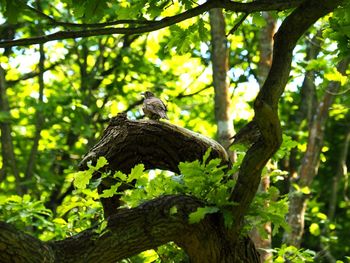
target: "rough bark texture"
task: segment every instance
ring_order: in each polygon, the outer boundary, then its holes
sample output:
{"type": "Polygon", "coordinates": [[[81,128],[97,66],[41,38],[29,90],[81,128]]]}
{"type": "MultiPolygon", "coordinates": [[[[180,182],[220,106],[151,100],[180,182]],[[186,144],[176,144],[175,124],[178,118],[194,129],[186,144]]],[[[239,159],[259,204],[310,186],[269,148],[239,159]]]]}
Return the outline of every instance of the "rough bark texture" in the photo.
{"type": "MultiPolygon", "coordinates": [[[[211,58],[213,73],[213,82],[215,93],[215,115],[217,126],[217,138],[219,143],[228,151],[232,141],[232,137],[234,132],[233,121],[230,107],[231,101],[229,91],[229,81],[227,73],[228,71],[228,58],[229,52],[225,29],[225,18],[222,9],[212,9],[209,13],[210,17],[211,33],[211,43],[212,49],[211,54],[211,58]]],[[[230,153],[230,154],[233,159],[233,153],[230,153]]]]}
{"type": "Polygon", "coordinates": [[[89,152],[83,159],[79,165],[80,169],[85,169],[88,161],[96,161],[100,156],[104,156],[109,162],[108,170],[119,170],[125,173],[130,173],[131,169],[138,163],[143,163],[146,169],[156,169],[169,170],[178,173],[178,166],[179,162],[201,159],[208,148],[212,149],[211,158],[219,158],[223,160],[223,164],[229,164],[229,159],[227,154],[223,147],[215,141],[209,138],[194,132],[166,122],[151,120],[146,120],[132,121],[127,119],[125,114],[118,114],[116,117],[112,118],[101,139],[89,152]]]}
{"type": "MultiPolygon", "coordinates": [[[[273,43],[273,37],[276,31],[276,20],[268,13],[264,12],[263,16],[266,22],[266,26],[263,28],[259,37],[259,44],[260,58],[258,72],[258,81],[260,86],[262,86],[267,76],[271,66],[272,61],[273,43]]],[[[262,262],[272,262],[272,253],[267,251],[271,248],[271,223],[267,223],[263,225],[263,227],[267,235],[267,238],[263,238],[259,233],[257,229],[253,229],[250,235],[255,245],[260,253],[260,258],[262,262]]],[[[260,186],[260,191],[266,192],[270,186],[270,176],[262,176],[260,186]]],[[[270,205],[266,201],[266,206],[270,205]]]]}
{"type": "MultiPolygon", "coordinates": [[[[340,82],[330,82],[322,100],[319,105],[315,114],[313,117],[312,123],[309,129],[309,134],[306,152],[303,157],[298,176],[298,180],[296,182],[300,188],[306,187],[310,187],[313,180],[317,174],[320,155],[323,144],[324,133],[325,125],[328,118],[329,107],[333,104],[334,95],[338,90],[340,86],[340,82]]],[[[292,245],[296,247],[300,247],[304,230],[304,221],[305,211],[307,204],[308,197],[300,192],[290,191],[290,201],[288,217],[288,223],[291,227],[291,233],[285,232],[284,239],[287,244],[292,245]]],[[[344,74],[349,64],[349,59],[345,59],[340,62],[337,68],[340,73],[344,74]]]]}
{"type": "Polygon", "coordinates": [[[0,262],[3,263],[17,262],[19,263],[26,262],[30,263],[47,262],[54,262],[54,255],[52,250],[49,245],[48,245],[29,235],[19,231],[14,228],[8,224],[0,222],[0,262]]]}

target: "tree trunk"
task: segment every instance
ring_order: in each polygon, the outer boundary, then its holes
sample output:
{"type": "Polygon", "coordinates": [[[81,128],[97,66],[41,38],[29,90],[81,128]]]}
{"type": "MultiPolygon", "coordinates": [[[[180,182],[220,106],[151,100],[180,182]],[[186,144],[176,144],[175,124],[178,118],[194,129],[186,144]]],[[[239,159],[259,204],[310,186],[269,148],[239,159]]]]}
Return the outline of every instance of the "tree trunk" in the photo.
{"type": "MultiPolygon", "coordinates": [[[[229,52],[225,29],[226,24],[222,9],[216,9],[209,10],[211,30],[211,43],[212,49],[211,54],[211,58],[213,73],[213,82],[215,93],[215,116],[217,124],[217,140],[229,153],[229,148],[231,144],[234,131],[232,115],[230,109],[231,101],[229,91],[229,81],[227,73],[228,71],[228,58],[229,52]]],[[[234,160],[234,155],[231,151],[230,155],[234,160]]]]}
{"type": "MultiPolygon", "coordinates": [[[[11,171],[14,176],[16,180],[16,190],[18,195],[22,194],[21,180],[20,178],[15,156],[13,142],[11,134],[11,129],[10,120],[11,119],[7,119],[0,122],[1,138],[1,145],[3,166],[2,169],[3,178],[5,178],[7,174],[11,171]]],[[[6,92],[6,85],[5,70],[0,66],[0,112],[7,114],[8,118],[10,118],[10,108],[6,92]]]]}
{"type": "MultiPolygon", "coordinates": [[[[340,183],[342,178],[343,177],[348,173],[346,161],[348,157],[348,151],[350,144],[350,126],[348,123],[347,131],[346,131],[344,140],[341,146],[341,148],[338,160],[339,160],[337,169],[335,177],[333,178],[332,189],[331,195],[328,208],[328,218],[331,222],[334,219],[336,210],[338,192],[340,183]]],[[[347,115],[350,116],[350,114],[347,115]]]]}
{"type": "MultiPolygon", "coordinates": [[[[262,87],[270,69],[272,61],[273,43],[273,37],[276,31],[276,22],[274,18],[267,12],[263,12],[263,16],[266,22],[266,26],[262,30],[259,36],[259,41],[260,59],[258,69],[258,80],[260,87],[262,87]]],[[[255,246],[259,249],[261,262],[272,262],[272,253],[266,249],[271,249],[271,223],[265,223],[263,227],[267,235],[266,239],[259,234],[258,230],[254,228],[250,234],[255,246]]],[[[260,191],[266,192],[270,186],[270,180],[269,176],[263,176],[261,180],[260,187],[260,191]]],[[[268,206],[268,202],[264,205],[268,206]]]]}
{"type": "Polygon", "coordinates": [[[38,148],[41,135],[40,135],[44,125],[43,105],[44,89],[45,84],[44,83],[44,70],[45,57],[44,48],[43,44],[39,44],[39,66],[38,64],[39,71],[38,77],[39,89],[39,97],[37,103],[37,107],[35,117],[36,115],[35,131],[35,135],[33,139],[33,143],[28,160],[25,175],[25,180],[30,180],[34,171],[34,167],[38,152],[38,148]]]}
{"type": "MultiPolygon", "coordinates": [[[[316,176],[318,169],[320,155],[323,144],[324,131],[326,122],[328,118],[329,108],[333,104],[334,95],[338,90],[340,86],[340,82],[330,82],[322,100],[319,105],[315,114],[312,119],[312,123],[309,130],[309,134],[306,152],[305,152],[299,172],[297,183],[300,188],[306,187],[310,187],[314,177],[316,176]]],[[[288,245],[292,245],[296,247],[300,247],[301,242],[304,230],[304,216],[308,198],[301,191],[297,192],[294,188],[290,192],[290,203],[288,217],[288,223],[292,229],[290,233],[286,232],[284,236],[284,240],[288,245]]],[[[349,59],[345,59],[340,62],[337,68],[340,73],[344,74],[349,64],[349,59]]]]}

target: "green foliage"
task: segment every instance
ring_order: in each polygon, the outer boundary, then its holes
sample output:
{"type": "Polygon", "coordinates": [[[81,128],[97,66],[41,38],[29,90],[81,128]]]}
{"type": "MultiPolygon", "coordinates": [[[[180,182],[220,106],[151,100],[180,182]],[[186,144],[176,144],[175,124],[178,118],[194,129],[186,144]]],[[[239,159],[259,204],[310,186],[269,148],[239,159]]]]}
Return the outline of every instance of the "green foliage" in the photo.
{"type": "Polygon", "coordinates": [[[274,254],[274,262],[277,263],[291,262],[295,263],[314,262],[314,256],[317,254],[313,251],[308,249],[299,249],[293,246],[288,246],[284,244],[280,248],[274,249],[270,251],[274,254]]]}
{"type": "Polygon", "coordinates": [[[350,45],[350,5],[348,1],[345,1],[343,5],[334,11],[334,16],[328,21],[330,21],[330,25],[332,29],[325,32],[326,35],[336,40],[338,44],[338,49],[340,53],[341,56],[344,57],[350,55],[349,49],[350,45]]]}
{"type": "Polygon", "coordinates": [[[246,217],[248,224],[246,224],[246,230],[249,231],[254,227],[257,229],[262,237],[267,238],[267,234],[264,228],[264,224],[271,222],[273,226],[272,233],[273,236],[277,234],[281,226],[284,230],[288,231],[290,228],[285,219],[288,212],[288,197],[284,196],[280,197],[279,191],[276,187],[272,186],[265,192],[258,192],[254,199],[252,204],[246,217]]]}
{"type": "Polygon", "coordinates": [[[41,229],[46,228],[51,228],[54,226],[50,220],[52,219],[52,212],[48,209],[44,205],[43,201],[33,200],[30,195],[25,195],[22,197],[15,195],[6,198],[2,198],[0,202],[0,220],[3,221],[14,224],[17,228],[24,229],[28,226],[41,229]]]}
{"type": "Polygon", "coordinates": [[[86,186],[89,182],[95,172],[98,172],[99,169],[103,167],[107,164],[107,161],[105,157],[99,157],[99,158],[97,161],[96,166],[92,166],[90,162],[88,165],[89,169],[87,170],[77,172],[73,174],[74,178],[74,185],[77,189],[81,189],[81,190],[86,188],[86,186]]]}

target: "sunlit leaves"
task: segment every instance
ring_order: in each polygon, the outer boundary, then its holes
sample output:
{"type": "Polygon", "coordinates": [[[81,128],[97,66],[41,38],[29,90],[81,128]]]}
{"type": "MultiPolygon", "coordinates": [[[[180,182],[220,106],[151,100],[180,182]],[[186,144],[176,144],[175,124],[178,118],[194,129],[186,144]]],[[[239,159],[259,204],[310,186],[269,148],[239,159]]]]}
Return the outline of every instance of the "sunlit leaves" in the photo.
{"type": "Polygon", "coordinates": [[[261,13],[254,13],[252,16],[253,19],[252,20],[253,24],[261,28],[265,26],[266,24],[266,20],[262,15],[261,13]]]}
{"type": "Polygon", "coordinates": [[[15,226],[23,229],[25,225],[26,226],[38,227],[40,229],[45,229],[54,227],[50,221],[52,214],[51,210],[47,209],[44,205],[43,201],[39,200],[33,200],[30,195],[24,195],[23,197],[17,196],[11,196],[4,200],[0,201],[0,209],[1,211],[0,216],[0,220],[10,223],[14,224],[15,226]]]}
{"type": "Polygon", "coordinates": [[[88,22],[97,22],[104,16],[105,12],[105,11],[108,7],[107,3],[110,1],[106,0],[65,0],[69,5],[72,9],[72,12],[76,18],[81,18],[83,21],[88,22]]]}
{"type": "Polygon", "coordinates": [[[208,32],[202,19],[198,19],[195,23],[185,27],[179,25],[175,25],[170,27],[171,33],[172,34],[170,40],[167,45],[168,49],[174,47],[179,54],[183,54],[188,52],[192,49],[197,45],[199,41],[204,41],[208,40],[208,32]]]}
{"type": "Polygon", "coordinates": [[[276,235],[281,227],[288,231],[289,227],[285,219],[288,212],[288,197],[279,197],[279,191],[276,187],[272,186],[265,192],[259,192],[255,197],[247,215],[247,219],[250,223],[246,226],[249,230],[253,227],[257,228],[261,236],[267,238],[267,234],[264,228],[264,224],[268,222],[272,222],[273,226],[272,235],[276,235]]]}
{"type": "Polygon", "coordinates": [[[310,233],[315,236],[319,236],[321,232],[319,225],[315,223],[312,223],[309,228],[310,233]]]}
{"type": "Polygon", "coordinates": [[[332,30],[328,30],[325,34],[334,39],[338,42],[338,49],[340,52],[341,56],[345,57],[345,56],[349,55],[350,39],[350,3],[346,0],[343,5],[334,11],[334,16],[330,19],[330,23],[332,30]]]}
{"type": "Polygon", "coordinates": [[[274,257],[274,261],[272,262],[279,263],[286,263],[291,261],[294,263],[314,262],[314,257],[316,254],[314,251],[306,249],[299,249],[293,246],[288,246],[284,244],[279,248],[269,250],[273,253],[274,257]]]}
{"type": "Polygon", "coordinates": [[[94,172],[96,172],[107,164],[107,160],[103,157],[99,157],[99,158],[95,166],[89,165],[89,169],[84,171],[81,171],[74,173],[74,186],[79,189],[85,189],[87,185],[90,181],[94,172]]]}

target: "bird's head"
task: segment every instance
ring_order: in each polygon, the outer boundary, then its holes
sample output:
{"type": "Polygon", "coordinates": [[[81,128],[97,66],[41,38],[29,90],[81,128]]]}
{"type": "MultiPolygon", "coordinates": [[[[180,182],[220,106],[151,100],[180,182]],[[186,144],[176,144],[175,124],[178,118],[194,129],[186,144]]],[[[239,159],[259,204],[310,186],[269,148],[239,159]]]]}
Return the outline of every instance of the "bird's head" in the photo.
{"type": "Polygon", "coordinates": [[[143,92],[140,94],[146,98],[150,98],[155,96],[154,95],[152,92],[148,91],[144,92],[143,92]]]}

